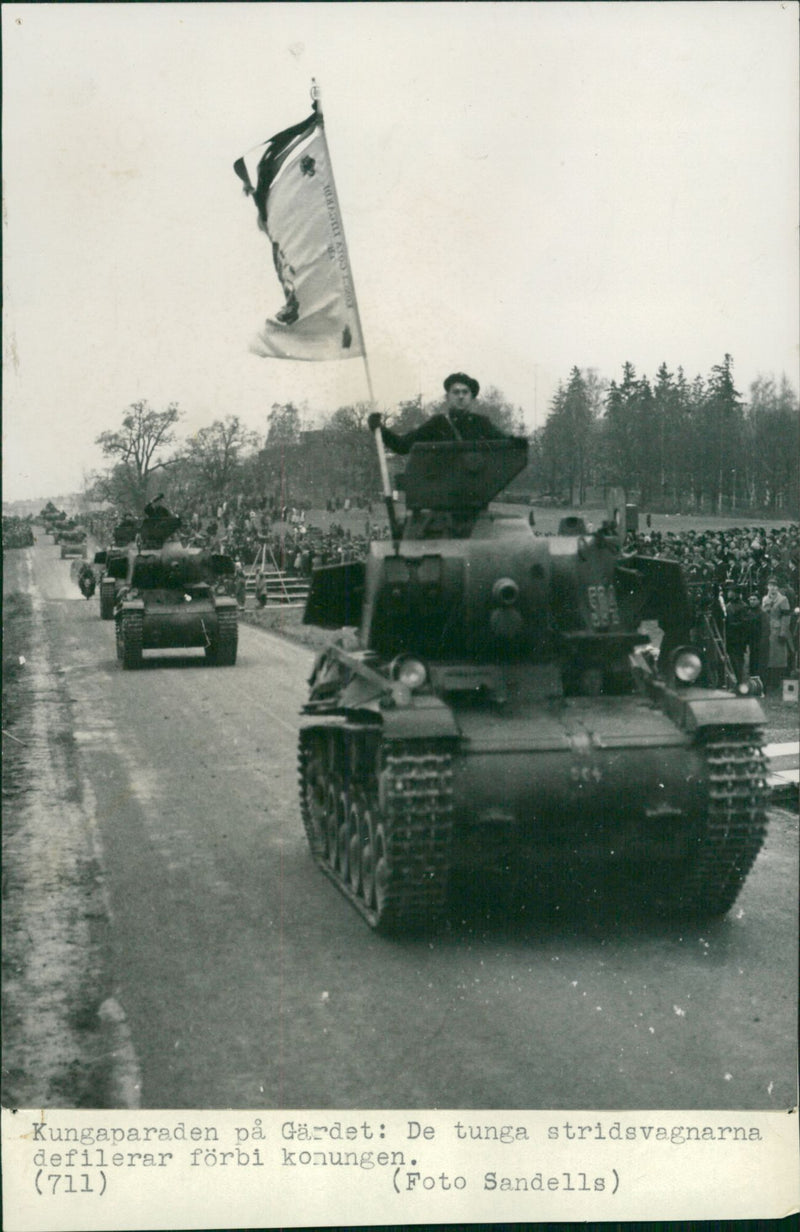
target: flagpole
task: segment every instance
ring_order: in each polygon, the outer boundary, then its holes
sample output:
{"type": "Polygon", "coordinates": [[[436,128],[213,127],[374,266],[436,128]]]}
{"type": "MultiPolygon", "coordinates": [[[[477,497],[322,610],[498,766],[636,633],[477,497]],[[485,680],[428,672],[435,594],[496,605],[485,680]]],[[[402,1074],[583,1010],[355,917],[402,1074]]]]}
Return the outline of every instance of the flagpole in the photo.
{"type": "MultiPolygon", "coordinates": [[[[374,432],[383,487],[383,492],[392,539],[397,543],[400,537],[400,529],[398,523],[381,432],[379,428],[374,432]]],[[[316,79],[312,77],[310,93],[314,109],[322,122],[322,132],[327,154],[331,186],[346,247],[346,238],[344,234],[344,224],[336,190],[333,168],[324,127],[324,118],[321,102],[321,91],[316,79]]],[[[348,250],[348,267],[350,268],[354,310],[362,345],[362,355],[369,397],[370,408],[375,409],[375,400],[364,333],[359,310],[354,278],[348,250]]]]}

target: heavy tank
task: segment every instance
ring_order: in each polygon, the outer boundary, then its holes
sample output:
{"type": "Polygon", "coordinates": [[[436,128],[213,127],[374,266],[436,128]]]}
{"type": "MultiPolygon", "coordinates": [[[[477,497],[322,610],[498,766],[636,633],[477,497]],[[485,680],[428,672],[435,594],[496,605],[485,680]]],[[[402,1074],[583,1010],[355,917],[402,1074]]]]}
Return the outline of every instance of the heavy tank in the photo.
{"type": "Polygon", "coordinates": [[[114,615],[116,630],[117,655],[126,670],[141,668],[143,651],[153,649],[203,647],[207,663],[217,666],[234,666],[237,657],[238,617],[236,601],[228,592],[235,565],[229,556],[180,547],[178,543],[167,543],[159,549],[143,549],[128,556],[126,583],[118,595],[114,615]]]}
{"type": "Polygon", "coordinates": [[[313,859],[373,928],[389,931],[431,926],[446,910],[452,880],[499,873],[523,895],[560,878],[586,886],[617,887],[639,906],[689,917],[722,915],[734,901],[764,840],[766,791],[761,708],[753,697],[698,686],[702,660],[687,640],[692,619],[678,564],[622,554],[617,526],[610,522],[594,533],[538,538],[526,519],[492,514],[488,504],[526,464],[525,440],[414,444],[403,480],[407,511],[403,524],[393,515],[394,540],[373,542],[367,561],[315,570],[305,621],[341,631],[315,662],[299,742],[300,808],[313,859]],[[658,658],[641,622],[657,620],[664,634],[658,658]]]}

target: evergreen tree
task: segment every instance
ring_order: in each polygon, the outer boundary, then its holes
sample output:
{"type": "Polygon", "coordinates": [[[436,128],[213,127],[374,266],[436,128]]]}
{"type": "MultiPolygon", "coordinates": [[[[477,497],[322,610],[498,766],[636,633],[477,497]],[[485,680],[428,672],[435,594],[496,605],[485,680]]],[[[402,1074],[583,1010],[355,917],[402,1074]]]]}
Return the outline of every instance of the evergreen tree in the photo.
{"type": "Polygon", "coordinates": [[[800,425],[797,396],[784,375],[778,387],[773,379],[760,376],[750,386],[750,400],[746,417],[746,441],[749,446],[742,465],[744,490],[755,504],[775,511],[798,508],[798,481],[797,460],[800,449],[800,425]]]}
{"type": "Polygon", "coordinates": [[[542,443],[543,462],[550,479],[551,490],[555,492],[567,491],[569,503],[573,505],[576,491],[579,504],[585,499],[587,465],[593,438],[593,414],[592,401],[586,379],[579,368],[573,366],[567,386],[559,385],[552,400],[542,443]]]}
{"type": "Polygon", "coordinates": [[[711,497],[718,514],[722,512],[725,496],[730,494],[730,485],[742,435],[744,412],[741,396],[735,387],[733,379],[733,362],[730,355],[726,353],[723,363],[712,368],[702,408],[704,446],[703,455],[706,464],[704,470],[704,489],[711,497]]]}
{"type": "Polygon", "coordinates": [[[606,398],[605,435],[605,454],[608,467],[608,481],[629,491],[638,486],[640,469],[639,446],[639,427],[637,417],[638,382],[633,364],[626,361],[623,367],[623,378],[620,385],[611,380],[606,398]]]}

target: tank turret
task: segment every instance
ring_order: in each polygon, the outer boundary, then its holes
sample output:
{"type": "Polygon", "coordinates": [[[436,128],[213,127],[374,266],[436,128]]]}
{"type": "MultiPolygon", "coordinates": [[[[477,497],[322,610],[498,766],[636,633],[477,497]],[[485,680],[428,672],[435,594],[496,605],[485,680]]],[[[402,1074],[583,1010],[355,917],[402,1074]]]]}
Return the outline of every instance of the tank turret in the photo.
{"type": "Polygon", "coordinates": [[[139,536],[141,547],[148,549],[160,549],[171,538],[176,534],[182,523],[181,517],[174,515],[163,503],[163,496],[159,496],[152,502],[145,506],[145,511],[139,529],[139,536]]]}
{"type": "Polygon", "coordinates": [[[122,548],[135,541],[139,528],[139,522],[132,514],[126,513],[114,527],[112,533],[113,547],[122,548]]]}
{"type": "Polygon", "coordinates": [[[406,511],[393,540],[372,543],[367,561],[315,570],[305,616],[309,623],[343,630],[314,664],[299,751],[302,814],[314,859],[372,926],[388,930],[429,925],[446,910],[450,878],[455,869],[516,870],[517,883],[557,868],[603,882],[610,872],[646,907],[692,914],[719,914],[731,907],[764,838],[765,785],[761,709],[754,698],[698,686],[703,660],[688,642],[692,617],[677,564],[623,554],[614,525],[605,523],[598,532],[537,537],[527,519],[492,511],[490,501],[527,463],[525,440],[414,444],[398,487],[405,493],[406,511]],[[658,621],[664,638],[657,658],[645,621],[658,621]]]}

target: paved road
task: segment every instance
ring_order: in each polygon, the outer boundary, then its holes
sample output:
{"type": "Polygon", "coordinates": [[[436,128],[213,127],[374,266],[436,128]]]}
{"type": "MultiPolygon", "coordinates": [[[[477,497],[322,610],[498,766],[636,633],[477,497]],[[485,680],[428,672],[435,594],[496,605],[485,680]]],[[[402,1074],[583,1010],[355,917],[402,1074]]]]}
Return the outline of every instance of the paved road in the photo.
{"type": "Polygon", "coordinates": [[[115,658],[113,624],[99,621],[97,601],[84,602],[55,548],[47,541],[16,555],[12,584],[31,591],[50,672],[64,687],[71,728],[70,790],[93,834],[111,919],[103,942],[112,1002],[125,1014],[130,1082],[116,1088],[144,1107],[675,1108],[781,1108],[794,1103],[796,818],[776,809],[765,848],[736,906],[725,920],[708,927],[641,926],[562,910],[553,919],[523,920],[462,905],[446,931],[432,938],[390,942],[374,936],[310,861],[298,813],[296,781],[297,717],[312,656],[306,650],[244,625],[236,668],[212,669],[190,655],[147,656],[142,672],[123,673],[115,658]]]}

